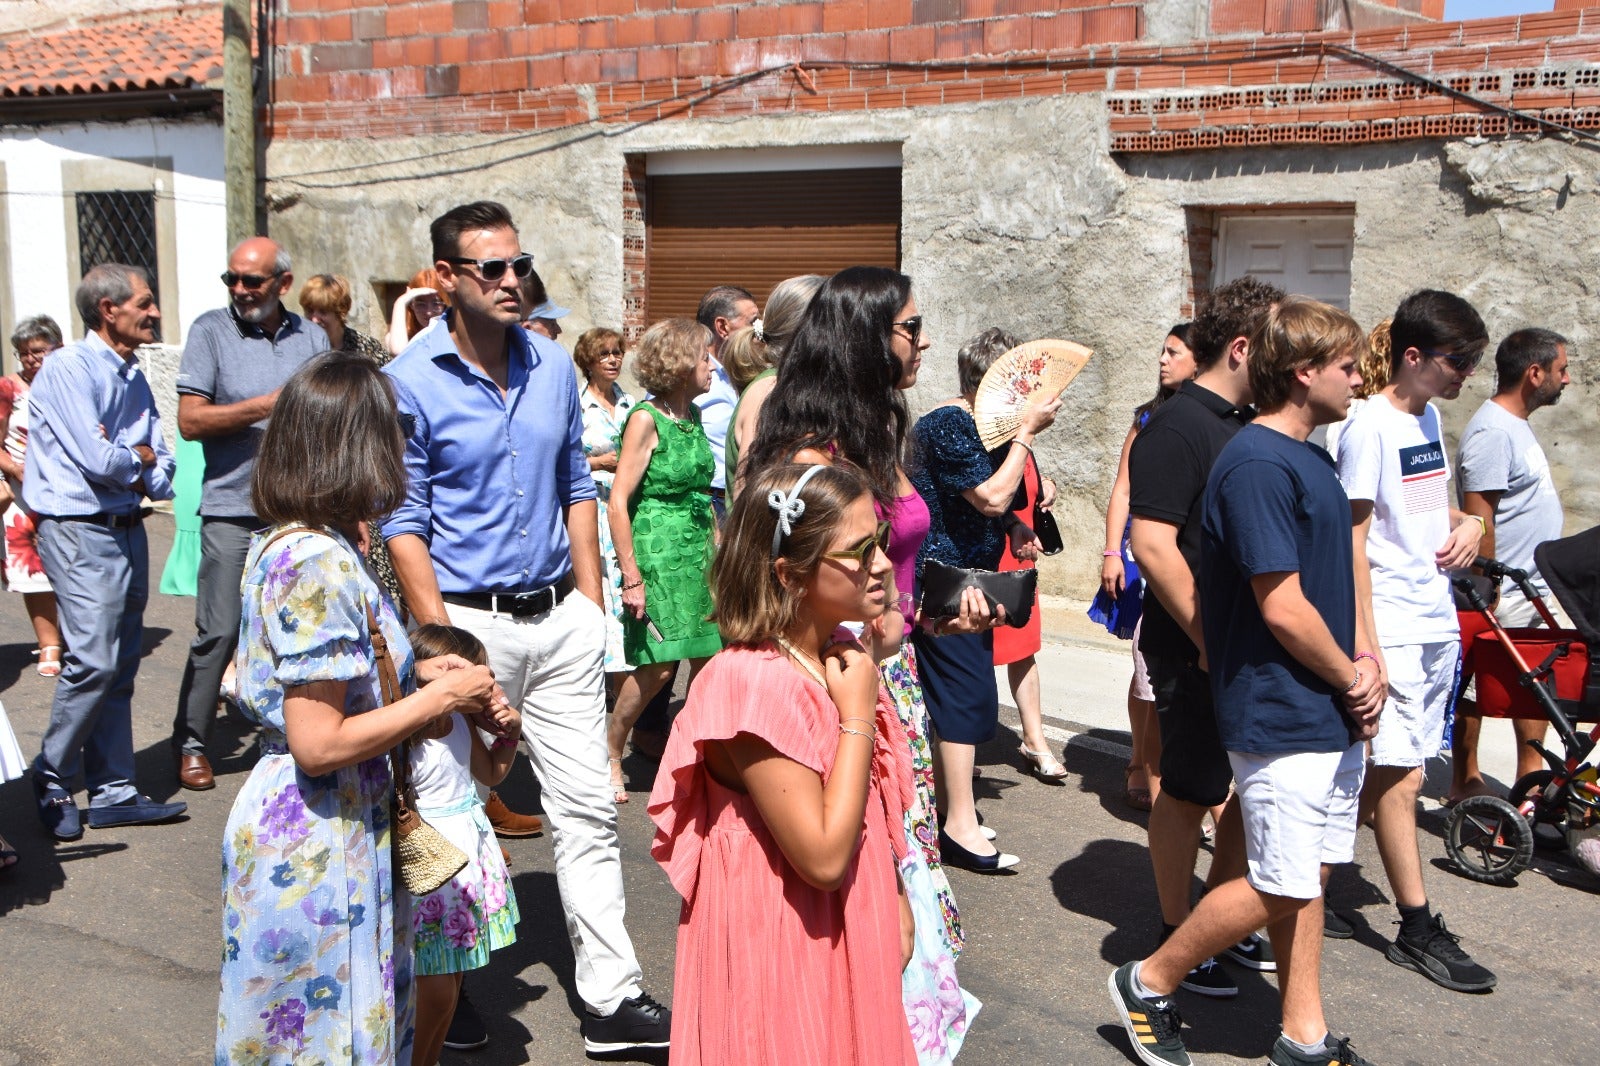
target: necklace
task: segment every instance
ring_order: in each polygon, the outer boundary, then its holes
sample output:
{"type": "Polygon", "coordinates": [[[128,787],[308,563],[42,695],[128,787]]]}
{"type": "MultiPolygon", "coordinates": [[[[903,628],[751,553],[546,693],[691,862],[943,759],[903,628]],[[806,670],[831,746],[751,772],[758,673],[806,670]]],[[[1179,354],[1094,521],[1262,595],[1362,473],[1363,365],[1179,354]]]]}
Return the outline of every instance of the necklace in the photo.
{"type": "Polygon", "coordinates": [[[650,401],[657,409],[669,419],[680,432],[691,433],[697,428],[690,415],[688,408],[693,407],[692,403],[687,405],[684,413],[681,417],[675,413],[664,403],[659,396],[650,401]]]}
{"type": "Polygon", "coordinates": [[[800,665],[804,671],[817,683],[826,689],[827,685],[821,667],[821,662],[814,657],[802,652],[783,636],[779,635],[774,638],[774,642],[800,665]]]}

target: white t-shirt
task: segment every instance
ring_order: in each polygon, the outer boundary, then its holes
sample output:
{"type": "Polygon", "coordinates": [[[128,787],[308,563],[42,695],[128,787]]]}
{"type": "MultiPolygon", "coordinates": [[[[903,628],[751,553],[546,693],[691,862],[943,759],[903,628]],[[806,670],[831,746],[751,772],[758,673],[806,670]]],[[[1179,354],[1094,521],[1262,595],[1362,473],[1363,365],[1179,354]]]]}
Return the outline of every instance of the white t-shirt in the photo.
{"type": "MultiPolygon", "coordinates": [[[[1486,401],[1469,422],[1459,442],[1459,488],[1461,492],[1500,492],[1494,515],[1495,553],[1500,562],[1528,571],[1536,587],[1543,593],[1549,589],[1535,569],[1533,550],[1544,541],[1561,537],[1565,515],[1544,453],[1527,420],[1516,416],[1492,400],[1486,401]]],[[[1503,595],[1513,587],[1508,579],[1503,586],[1503,595]]]]}
{"type": "Polygon", "coordinates": [[[1441,437],[1439,412],[1430,402],[1421,415],[1410,415],[1381,395],[1373,397],[1346,421],[1336,439],[1338,476],[1351,501],[1370,500],[1374,506],[1366,547],[1370,565],[1374,616],[1380,645],[1432,643],[1460,637],[1448,576],[1436,566],[1435,557],[1450,535],[1450,471],[1441,437]]]}
{"type": "Polygon", "coordinates": [[[469,731],[471,727],[466,718],[457,714],[452,716],[452,729],[444,738],[415,741],[410,748],[410,779],[416,794],[416,804],[419,809],[449,809],[476,795],[475,785],[470,770],[471,744],[469,731]]]}

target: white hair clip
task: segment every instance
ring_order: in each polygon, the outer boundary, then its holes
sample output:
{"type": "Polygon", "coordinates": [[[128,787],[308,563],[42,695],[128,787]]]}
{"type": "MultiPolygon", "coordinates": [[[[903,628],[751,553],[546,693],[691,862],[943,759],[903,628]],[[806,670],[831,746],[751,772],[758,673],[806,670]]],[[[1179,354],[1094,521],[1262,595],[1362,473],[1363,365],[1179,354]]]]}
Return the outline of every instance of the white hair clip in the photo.
{"type": "Polygon", "coordinates": [[[752,328],[757,339],[765,343],[766,339],[764,331],[764,323],[762,319],[758,317],[752,321],[752,328]]]}
{"type": "Polygon", "coordinates": [[[806,506],[800,495],[807,482],[818,472],[826,468],[823,464],[816,464],[806,470],[786,495],[782,489],[772,489],[768,495],[768,504],[777,514],[772,546],[772,558],[778,557],[783,537],[792,534],[793,526],[805,512],[806,506]]]}

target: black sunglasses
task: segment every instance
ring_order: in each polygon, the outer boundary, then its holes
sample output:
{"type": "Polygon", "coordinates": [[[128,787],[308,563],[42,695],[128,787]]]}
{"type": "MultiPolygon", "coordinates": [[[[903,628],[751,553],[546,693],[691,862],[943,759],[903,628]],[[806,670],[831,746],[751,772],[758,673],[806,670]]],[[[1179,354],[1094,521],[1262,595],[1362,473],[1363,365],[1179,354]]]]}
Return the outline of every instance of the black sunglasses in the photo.
{"type": "Polygon", "coordinates": [[[888,521],[880,521],[873,533],[851,548],[823,553],[825,558],[855,561],[865,569],[873,551],[881,551],[888,555],[890,529],[888,521]]]}
{"type": "Polygon", "coordinates": [[[916,315],[905,320],[892,323],[894,327],[904,329],[913,343],[922,336],[924,319],[922,315],[916,315]]]}
{"type": "Polygon", "coordinates": [[[1482,352],[1469,356],[1440,351],[1424,349],[1417,349],[1425,355],[1440,359],[1447,363],[1452,369],[1461,374],[1470,374],[1477,368],[1482,358],[1482,352]]]}
{"type": "Polygon", "coordinates": [[[249,274],[241,274],[231,271],[224,271],[220,276],[220,280],[230,289],[241,283],[247,290],[256,290],[282,275],[282,271],[276,271],[271,274],[264,276],[249,274]]]}
{"type": "Polygon", "coordinates": [[[416,426],[416,414],[409,412],[397,412],[397,419],[403,436],[409,439],[414,434],[416,426]]]}
{"type": "Polygon", "coordinates": [[[509,259],[498,257],[475,259],[463,257],[448,257],[444,260],[453,265],[474,267],[485,281],[497,281],[503,277],[508,266],[516,278],[525,278],[532,273],[534,265],[534,257],[527,252],[509,259]]]}

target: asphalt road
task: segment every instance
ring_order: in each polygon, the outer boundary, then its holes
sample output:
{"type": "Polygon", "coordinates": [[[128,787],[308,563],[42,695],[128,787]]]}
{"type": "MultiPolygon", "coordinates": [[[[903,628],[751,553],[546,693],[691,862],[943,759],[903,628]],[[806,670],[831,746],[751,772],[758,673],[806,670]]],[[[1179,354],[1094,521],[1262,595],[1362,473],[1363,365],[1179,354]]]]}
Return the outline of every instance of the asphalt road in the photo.
{"type": "MultiPolygon", "coordinates": [[[[0,831],[21,851],[21,865],[0,880],[0,1066],[81,1066],[112,1062],[209,1064],[218,988],[220,839],[230,804],[253,761],[249,732],[238,718],[220,724],[213,754],[220,787],[204,794],[178,792],[167,741],[192,620],[192,601],[156,595],[146,615],[146,651],[134,703],[140,786],[159,799],[180,795],[191,803],[189,820],[161,827],[91,830],[74,844],[52,845],[36,821],[27,780],[0,785],[0,831]]],[[[1103,728],[1076,734],[1070,724],[1095,718],[1047,703],[1071,773],[1064,786],[1040,783],[1019,770],[1014,717],[981,755],[980,806],[1006,848],[1025,858],[1013,876],[951,875],[969,937],[962,980],[985,1004],[961,1056],[962,1063],[1122,1064],[1133,1061],[1104,989],[1110,967],[1148,950],[1157,928],[1142,818],[1120,804],[1122,735],[1103,728]]],[[[1330,1023],[1378,1066],[1591,1062],[1600,1043],[1594,1000],[1600,935],[1593,877],[1545,857],[1511,889],[1479,886],[1448,871],[1441,842],[1444,820],[1435,803],[1424,804],[1422,847],[1430,893],[1468,950],[1500,974],[1499,989],[1481,997],[1451,993],[1387,962],[1381,952],[1395,916],[1370,834],[1361,835],[1356,863],[1338,872],[1330,890],[1332,904],[1355,920],[1356,940],[1326,943],[1323,984],[1330,1023]]],[[[471,1055],[446,1054],[446,1063],[583,1063],[569,947],[562,926],[547,838],[509,843],[522,918],[519,941],[466,983],[490,1025],[492,1047],[471,1055]]],[[[650,991],[669,1003],[678,899],[647,852],[650,827],[642,805],[652,767],[633,757],[626,764],[635,800],[620,810],[631,929],[650,991]]],[[[1274,979],[1235,969],[1243,993],[1231,1003],[1180,995],[1191,1050],[1199,1062],[1263,1061],[1277,1032],[1274,979]]],[[[0,690],[25,752],[34,753],[48,715],[51,682],[36,676],[27,657],[33,642],[19,596],[0,595],[0,690]]],[[[1104,682],[1081,687],[1058,676],[1046,691],[1071,690],[1075,707],[1121,707],[1125,689],[1104,682]]],[[[518,809],[537,809],[537,786],[523,761],[501,792],[518,809]]],[[[158,573],[171,539],[170,519],[151,522],[153,570],[158,573]]]]}

